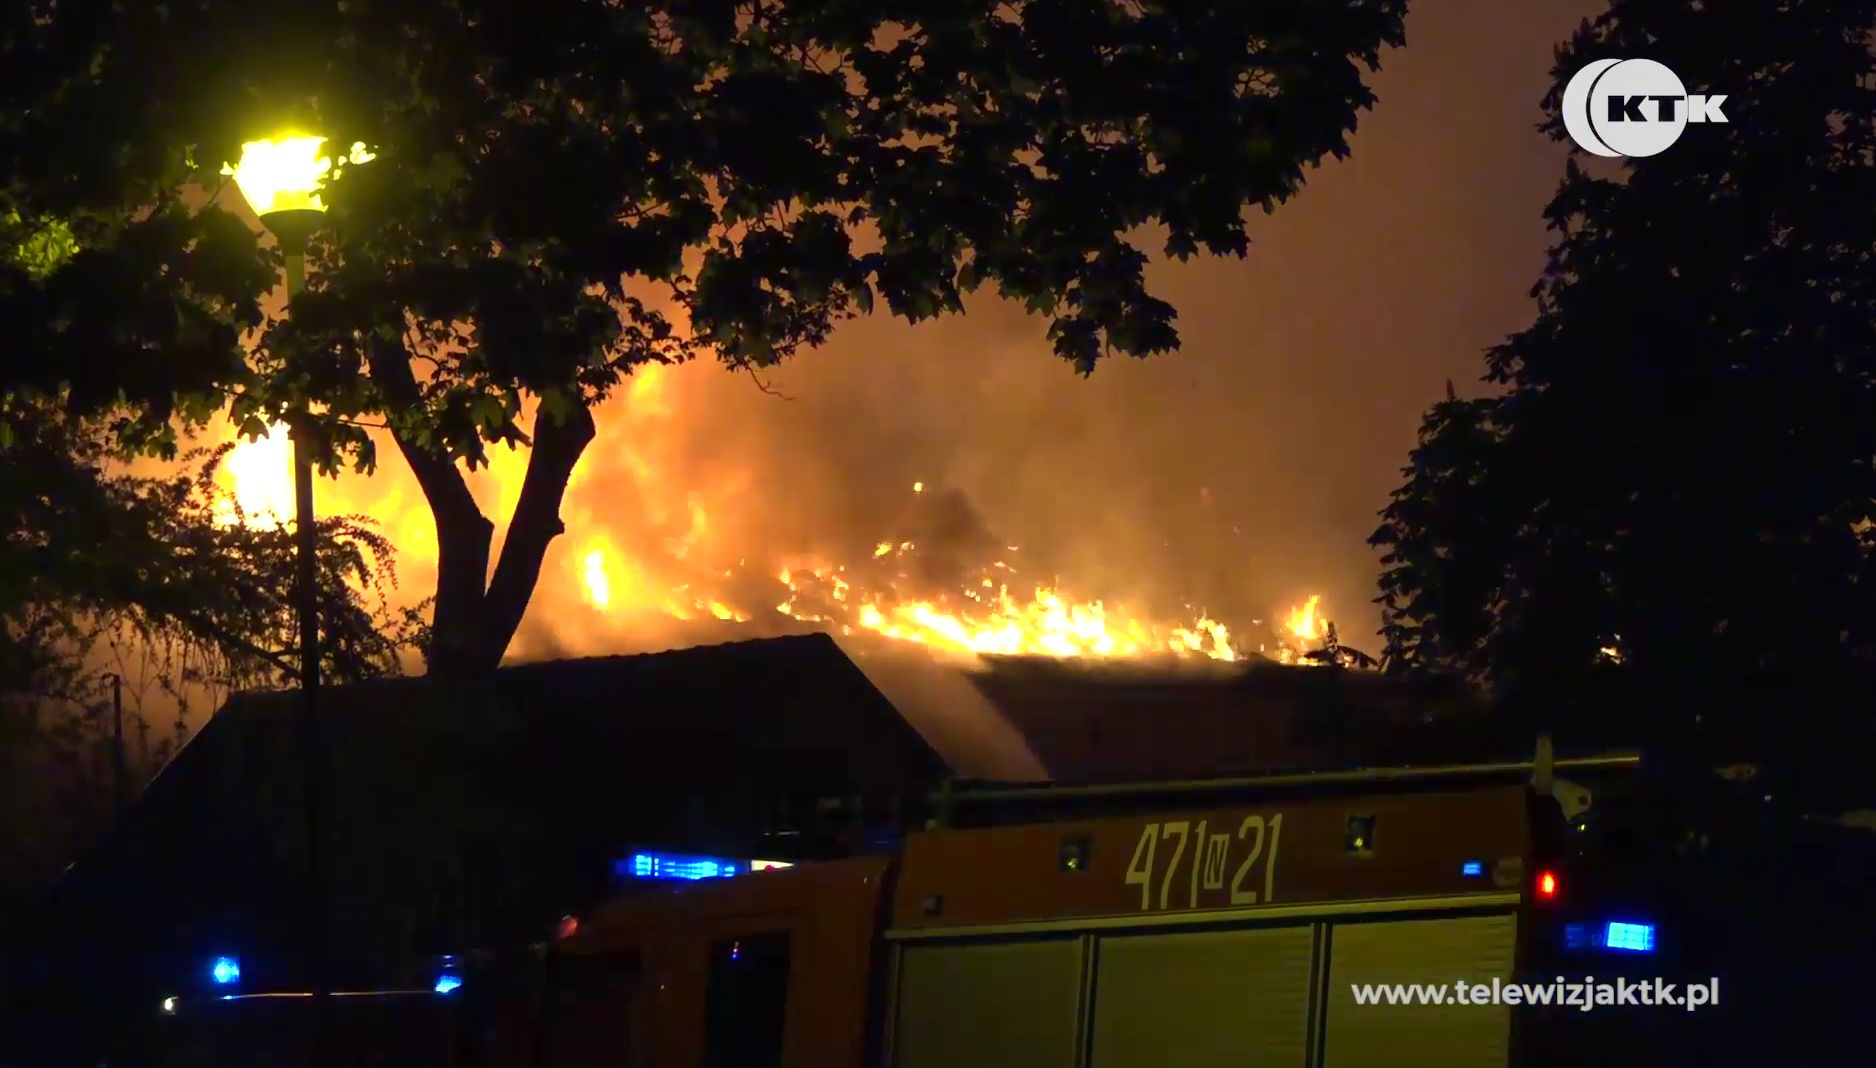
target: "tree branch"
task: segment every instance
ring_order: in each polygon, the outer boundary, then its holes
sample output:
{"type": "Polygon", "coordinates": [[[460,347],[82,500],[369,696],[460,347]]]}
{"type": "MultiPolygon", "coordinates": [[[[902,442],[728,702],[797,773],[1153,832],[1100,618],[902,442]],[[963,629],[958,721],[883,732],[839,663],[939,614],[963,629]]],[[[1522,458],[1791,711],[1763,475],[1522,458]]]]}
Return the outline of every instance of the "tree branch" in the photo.
{"type": "Polygon", "coordinates": [[[202,639],[231,648],[237,649],[261,661],[279,672],[290,682],[297,684],[299,677],[299,665],[287,654],[267,650],[193,612],[177,611],[171,615],[176,622],[202,639]]]}
{"type": "MultiPolygon", "coordinates": [[[[461,473],[448,456],[419,444],[400,432],[394,438],[418,480],[427,500],[438,513],[480,513],[461,473]]],[[[401,343],[374,339],[369,368],[371,377],[395,410],[414,412],[421,408],[422,400],[406,353],[401,343]]]]}
{"type": "MultiPolygon", "coordinates": [[[[437,581],[430,648],[426,652],[430,670],[444,674],[483,667],[478,623],[483,605],[494,525],[480,512],[462,474],[450,457],[415,441],[400,431],[392,435],[419,484],[432,511],[438,546],[437,581]]],[[[369,374],[394,410],[413,412],[421,409],[421,398],[403,342],[373,338],[369,374]]]]}
{"type": "Polygon", "coordinates": [[[792,396],[772,387],[762,379],[755,367],[746,365],[741,369],[746,370],[760,392],[788,401],[795,400],[792,396]]]}
{"type": "Polygon", "coordinates": [[[524,480],[487,593],[482,634],[482,651],[490,666],[498,662],[521,621],[537,581],[547,545],[565,529],[557,512],[573,469],[597,431],[589,409],[580,404],[559,423],[542,411],[535,415],[535,433],[524,480]]]}

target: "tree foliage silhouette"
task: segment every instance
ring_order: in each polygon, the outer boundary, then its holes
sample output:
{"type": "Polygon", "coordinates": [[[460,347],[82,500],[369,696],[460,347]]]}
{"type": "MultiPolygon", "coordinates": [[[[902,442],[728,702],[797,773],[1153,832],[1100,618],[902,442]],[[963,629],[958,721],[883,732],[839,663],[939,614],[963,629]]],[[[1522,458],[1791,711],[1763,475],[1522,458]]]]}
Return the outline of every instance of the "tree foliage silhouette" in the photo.
{"type": "Polygon", "coordinates": [[[1382,596],[1389,655],[1403,663],[1457,668],[1487,682],[1508,706],[1565,723],[1606,714],[1631,717],[1647,739],[1700,758],[1731,753],[1813,769],[1820,786],[1870,750],[1869,688],[1876,627],[1876,544],[1869,521],[1876,502],[1876,275],[1871,269],[1876,240],[1876,4],[1686,5],[1619,0],[1560,50],[1549,114],[1573,71],[1602,56],[1648,55],[1670,66],[1692,90],[1725,93],[1728,124],[1693,127],[1667,152],[1614,165],[1574,156],[1547,213],[1557,239],[1535,292],[1536,321],[1487,353],[1484,397],[1448,397],[1429,411],[1405,478],[1373,540],[1386,551],[1382,596]]]}
{"type": "MultiPolygon", "coordinates": [[[[0,928],[14,899],[31,897],[115,818],[111,803],[116,786],[112,731],[114,676],[121,680],[125,734],[123,787],[133,796],[187,737],[189,728],[233,690],[281,687],[296,681],[296,605],[292,599],[295,553],[291,528],[257,517],[243,517],[213,485],[215,467],[229,446],[187,454],[177,474],[149,475],[125,469],[108,431],[80,429],[81,421],[46,412],[38,422],[14,421],[15,437],[0,452],[9,474],[0,480],[0,803],[0,928]]],[[[318,560],[323,669],[339,682],[399,672],[401,650],[422,640],[414,613],[391,611],[387,586],[395,582],[392,549],[364,518],[337,516],[320,520],[318,560]]]]}
{"type": "MultiPolygon", "coordinates": [[[[208,212],[174,214],[184,267],[199,275],[173,295],[215,329],[181,318],[189,348],[161,385],[123,391],[158,417],[125,424],[161,446],[168,415],[194,416],[232,395],[233,416],[249,433],[310,401],[324,413],[326,463],[375,463],[362,422],[388,421],[436,516],[439,555],[431,670],[474,671],[496,664],[527,607],[570,472],[596,432],[588,410],[637,365],[712,356],[735,369],[761,368],[823,341],[839,320],[882,308],[912,322],[963,308],[964,295],[985,288],[1045,316],[1055,352],[1084,373],[1112,351],[1140,357],[1175,348],[1174,310],[1145,288],[1143,236],[1172,256],[1245,253],[1247,208],[1274,209],[1322,156],[1343,154],[1381,48],[1401,41],[1404,0],[1282,5],[1136,3],[685,0],[649,5],[578,0],[243,4],[198,0],[129,5],[67,0],[12,20],[13,81],[51,102],[10,122],[1,141],[22,187],[61,190],[21,208],[22,218],[73,218],[81,252],[135,230],[136,210],[177,203],[170,191],[289,118],[378,155],[332,184],[330,223],[290,323],[273,323],[248,364],[224,328],[255,317],[241,255],[208,255],[240,240],[208,212]],[[528,473],[500,552],[460,473],[498,443],[530,448],[528,473]]],[[[50,357],[35,365],[37,389],[116,398],[65,380],[50,357]]],[[[96,369],[104,387],[146,365],[127,352],[96,369]]],[[[172,273],[126,270],[162,307],[172,273]]]]}

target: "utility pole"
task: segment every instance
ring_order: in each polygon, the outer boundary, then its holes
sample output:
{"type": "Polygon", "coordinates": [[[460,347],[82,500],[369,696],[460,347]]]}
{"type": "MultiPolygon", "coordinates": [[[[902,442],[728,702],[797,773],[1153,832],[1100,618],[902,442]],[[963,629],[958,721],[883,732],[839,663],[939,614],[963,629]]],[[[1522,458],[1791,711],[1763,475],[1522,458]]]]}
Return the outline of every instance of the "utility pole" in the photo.
{"type": "Polygon", "coordinates": [[[113,819],[121,818],[126,806],[127,792],[127,777],[123,731],[122,676],[113,672],[112,678],[113,700],[113,722],[112,745],[113,771],[113,819]]]}
{"type": "MultiPolygon", "coordinates": [[[[320,706],[320,639],[318,608],[317,525],[314,507],[314,433],[310,412],[302,411],[292,425],[296,552],[295,594],[299,626],[301,729],[305,831],[308,854],[306,891],[307,963],[313,1003],[314,1029],[310,1053],[314,1068],[325,1068],[329,1062],[332,1013],[327,939],[329,930],[326,842],[322,817],[325,800],[325,742],[320,706]]],[[[269,220],[283,249],[288,309],[304,287],[306,230],[275,217],[269,220]]],[[[299,216],[293,220],[303,225],[309,220],[299,216]]]]}

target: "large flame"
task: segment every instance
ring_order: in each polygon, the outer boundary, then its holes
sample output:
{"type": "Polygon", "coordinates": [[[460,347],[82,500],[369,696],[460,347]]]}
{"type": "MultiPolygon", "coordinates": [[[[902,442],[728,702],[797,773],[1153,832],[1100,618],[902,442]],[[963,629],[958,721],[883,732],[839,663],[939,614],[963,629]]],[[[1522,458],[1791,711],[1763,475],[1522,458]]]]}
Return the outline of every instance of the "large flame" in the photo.
{"type": "Polygon", "coordinates": [[[284,522],[293,514],[294,494],[290,435],[284,427],[275,427],[266,437],[241,442],[224,457],[217,472],[217,482],[228,492],[214,503],[214,518],[227,526],[242,521],[252,526],[274,526],[284,522]]]}
{"type": "MultiPolygon", "coordinates": [[[[854,583],[846,566],[821,560],[781,568],[776,577],[788,593],[774,610],[795,619],[837,627],[845,635],[859,630],[955,652],[1064,657],[1136,657],[1152,655],[1204,656],[1229,662],[1240,658],[1226,626],[1199,613],[1186,623],[1155,622],[1098,599],[1082,600],[1050,584],[1021,584],[1015,568],[1002,559],[982,568],[975,583],[929,596],[902,593],[897,586],[908,574],[897,570],[881,586],[854,583]]],[[[913,555],[915,543],[879,542],[873,553],[874,561],[913,555]]]]}
{"type": "MultiPolygon", "coordinates": [[[[555,650],[597,654],[662,620],[722,621],[759,628],[765,618],[779,627],[803,623],[841,635],[870,634],[947,653],[1100,658],[1176,657],[1234,661],[1259,653],[1289,663],[1322,645],[1326,630],[1317,595],[1277,618],[1283,622],[1261,637],[1238,634],[1200,608],[1159,616],[1017,565],[1024,557],[1019,546],[1002,546],[989,559],[952,561],[935,583],[929,554],[894,530],[855,546],[852,558],[757,546],[763,539],[738,530],[734,521],[752,488],[749,474],[730,467],[687,482],[678,476],[676,409],[666,366],[641,367],[600,414],[601,437],[568,486],[566,546],[548,560],[533,604],[564,620],[569,602],[584,602],[588,619],[560,628],[555,650]],[[628,423],[618,445],[608,444],[605,427],[615,415],[628,423]],[[614,523],[628,509],[635,517],[628,532],[614,523]]],[[[424,499],[394,460],[371,479],[319,483],[319,510],[372,514],[401,553],[400,568],[421,573],[435,565],[435,537],[424,499]]],[[[288,514],[292,503],[288,440],[284,432],[237,445],[222,467],[230,499],[218,505],[218,514],[260,523],[288,514]]],[[[469,477],[471,489],[484,512],[499,522],[513,510],[527,468],[525,451],[492,451],[489,466],[469,477]]],[[[938,490],[919,480],[910,491],[929,501],[938,490]]]]}

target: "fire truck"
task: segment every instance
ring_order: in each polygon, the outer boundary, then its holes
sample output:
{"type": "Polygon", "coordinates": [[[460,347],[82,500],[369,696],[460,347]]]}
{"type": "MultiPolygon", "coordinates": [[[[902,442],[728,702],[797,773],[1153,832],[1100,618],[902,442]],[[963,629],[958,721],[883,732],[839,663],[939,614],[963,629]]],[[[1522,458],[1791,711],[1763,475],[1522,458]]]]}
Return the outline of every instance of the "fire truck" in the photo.
{"type": "Polygon", "coordinates": [[[993,1068],[998,1065],[1169,1068],[1234,1064],[1351,1067],[1371,1065],[1507,1066],[1545,1062],[1545,1016],[1493,1000],[1438,1005],[1371,1003],[1385,987],[1423,983],[1477,994],[1497,982],[1554,971],[1569,954],[1590,954],[1609,969],[1656,949],[1656,927],[1641,902],[1577,895],[1567,840],[1601,784],[1638,766],[1633,754],[1554,761],[1543,743],[1531,762],[1143,784],[959,789],[939,798],[936,818],[885,854],[780,866],[648,851],[628,854],[621,868],[642,885],[563,925],[546,958],[547,983],[526,1061],[542,1068],[672,1065],[749,1068],[993,1068]]]}

